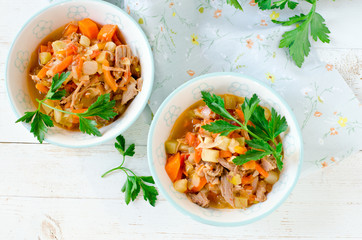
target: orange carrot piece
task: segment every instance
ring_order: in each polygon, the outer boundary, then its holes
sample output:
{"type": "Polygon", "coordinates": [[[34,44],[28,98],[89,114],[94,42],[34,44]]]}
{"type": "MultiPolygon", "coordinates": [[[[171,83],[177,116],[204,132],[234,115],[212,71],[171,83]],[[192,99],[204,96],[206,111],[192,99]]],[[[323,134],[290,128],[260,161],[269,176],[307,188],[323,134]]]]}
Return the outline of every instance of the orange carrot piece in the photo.
{"type": "Polygon", "coordinates": [[[191,189],[191,191],[196,192],[198,192],[204,187],[207,182],[206,178],[204,177],[200,177],[200,180],[199,185],[195,186],[191,189]]]}
{"type": "Polygon", "coordinates": [[[242,179],[242,183],[243,185],[250,184],[253,182],[254,178],[252,175],[247,175],[249,176],[243,176],[242,179]]]}
{"type": "Polygon", "coordinates": [[[232,157],[232,153],[230,151],[226,151],[222,150],[219,152],[219,157],[222,158],[227,158],[232,157]]]}
{"type": "Polygon", "coordinates": [[[118,47],[118,45],[122,45],[122,43],[117,36],[117,34],[115,33],[112,38],[112,40],[118,47]]]}
{"type": "Polygon", "coordinates": [[[250,160],[252,161],[249,161],[245,163],[242,165],[245,170],[251,170],[255,169],[256,163],[254,160],[250,160]]]}
{"type": "Polygon", "coordinates": [[[47,52],[53,53],[53,51],[52,44],[49,40],[47,44],[48,49],[47,52]]]}
{"type": "Polygon", "coordinates": [[[37,83],[35,86],[37,90],[38,90],[42,93],[45,94],[49,91],[48,87],[47,87],[41,83],[37,83]]]}
{"type": "Polygon", "coordinates": [[[257,163],[256,162],[255,169],[265,178],[267,178],[269,173],[263,169],[261,165],[257,163]]]}
{"type": "Polygon", "coordinates": [[[48,46],[44,45],[41,45],[40,48],[40,52],[47,52],[48,50],[48,46]]]}
{"type": "Polygon", "coordinates": [[[177,176],[175,180],[176,181],[180,180],[182,177],[183,171],[181,167],[178,172],[177,176]]]}
{"type": "MultiPolygon", "coordinates": [[[[117,90],[118,86],[115,80],[111,74],[110,71],[103,68],[104,79],[105,81],[111,88],[114,92],[117,90]]],[[[106,60],[103,61],[103,66],[109,67],[109,62],[106,60]]]]}
{"type": "Polygon", "coordinates": [[[166,172],[173,183],[174,182],[175,182],[179,174],[179,172],[181,165],[181,160],[180,153],[176,153],[178,154],[173,155],[168,159],[166,164],[165,167],[166,172]]]}
{"type": "MultiPolygon", "coordinates": [[[[86,109],[75,109],[71,111],[74,113],[82,113],[88,110],[86,109]]],[[[73,121],[71,122],[75,123],[79,123],[79,117],[75,115],[74,114],[72,119],[73,121]]]]}
{"type": "Polygon", "coordinates": [[[235,110],[241,121],[244,122],[245,121],[244,114],[240,109],[237,109],[235,110]]]}
{"type": "Polygon", "coordinates": [[[52,76],[56,75],[55,74],[63,72],[72,62],[73,60],[73,56],[68,56],[64,58],[64,60],[55,66],[54,67],[52,70],[52,76]]]}
{"type": "Polygon", "coordinates": [[[196,136],[195,134],[191,132],[187,132],[185,137],[186,141],[187,142],[189,146],[193,146],[196,140],[196,136]]]}
{"type": "Polygon", "coordinates": [[[63,33],[63,36],[68,36],[78,31],[78,26],[72,23],[69,23],[66,27],[63,33]]]}
{"type": "Polygon", "coordinates": [[[117,25],[107,24],[100,29],[100,30],[96,38],[102,42],[106,42],[111,41],[117,29],[117,25]]]}
{"type": "Polygon", "coordinates": [[[199,149],[195,148],[195,154],[194,161],[197,163],[199,163],[201,160],[202,149],[199,149]]]}
{"type": "Polygon", "coordinates": [[[51,66],[52,61],[50,61],[44,66],[43,66],[41,70],[37,73],[37,77],[40,79],[43,79],[46,75],[47,72],[50,68],[50,64],[51,66]]]}
{"type": "Polygon", "coordinates": [[[97,24],[90,19],[88,18],[86,18],[78,22],[79,26],[79,29],[82,34],[86,36],[90,39],[92,40],[97,38],[98,32],[99,32],[97,24]]]}

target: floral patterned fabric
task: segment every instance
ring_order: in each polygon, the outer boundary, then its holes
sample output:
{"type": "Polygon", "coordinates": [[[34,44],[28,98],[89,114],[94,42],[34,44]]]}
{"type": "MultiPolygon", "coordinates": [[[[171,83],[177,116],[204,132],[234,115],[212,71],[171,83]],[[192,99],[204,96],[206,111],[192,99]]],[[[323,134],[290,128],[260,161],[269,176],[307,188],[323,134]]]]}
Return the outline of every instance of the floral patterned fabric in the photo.
{"type": "MultiPolygon", "coordinates": [[[[222,71],[240,72],[265,82],[278,92],[288,102],[295,114],[302,130],[304,141],[304,162],[303,169],[304,173],[323,168],[334,164],[355,152],[362,149],[362,142],[358,139],[362,134],[362,106],[332,64],[320,62],[313,49],[301,69],[296,67],[288,55],[287,50],[278,48],[281,35],[290,28],[271,23],[272,19],[284,20],[293,15],[289,10],[280,10],[260,11],[253,0],[241,0],[244,11],[239,11],[226,4],[226,0],[184,0],[180,1],[168,0],[109,0],[113,3],[127,11],[141,26],[147,35],[153,50],[156,68],[154,89],[150,101],[150,107],[154,113],[165,98],[177,87],[192,78],[203,74],[222,71]]],[[[242,95],[249,90],[242,86],[235,86],[235,94],[242,95]]]]}

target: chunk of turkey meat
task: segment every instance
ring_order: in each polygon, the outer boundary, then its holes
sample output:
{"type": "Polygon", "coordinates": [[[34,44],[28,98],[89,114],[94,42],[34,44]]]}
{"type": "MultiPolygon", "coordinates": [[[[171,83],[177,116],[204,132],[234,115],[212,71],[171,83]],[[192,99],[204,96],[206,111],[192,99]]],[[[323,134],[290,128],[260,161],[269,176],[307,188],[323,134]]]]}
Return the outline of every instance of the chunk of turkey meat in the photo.
{"type": "Polygon", "coordinates": [[[234,202],[233,188],[233,184],[227,179],[227,173],[225,170],[222,176],[221,175],[221,180],[220,189],[221,193],[225,200],[227,202],[233,207],[235,207],[234,202]]]}
{"type": "Polygon", "coordinates": [[[121,104],[123,105],[125,104],[132,99],[138,94],[137,87],[136,89],[137,82],[132,78],[131,78],[129,83],[126,86],[127,90],[124,92],[123,92],[121,104]]]}
{"type": "Polygon", "coordinates": [[[264,181],[260,181],[258,184],[256,191],[256,199],[254,200],[261,202],[262,202],[266,200],[266,194],[265,196],[266,190],[266,182],[264,181]]]}
{"type": "Polygon", "coordinates": [[[275,158],[271,156],[266,156],[261,159],[261,164],[264,170],[266,171],[270,171],[276,168],[277,166],[275,158]]]}
{"type": "Polygon", "coordinates": [[[202,207],[206,208],[208,207],[210,202],[208,198],[207,197],[204,192],[200,192],[197,194],[191,193],[187,193],[187,196],[192,202],[197,204],[202,207]]]}

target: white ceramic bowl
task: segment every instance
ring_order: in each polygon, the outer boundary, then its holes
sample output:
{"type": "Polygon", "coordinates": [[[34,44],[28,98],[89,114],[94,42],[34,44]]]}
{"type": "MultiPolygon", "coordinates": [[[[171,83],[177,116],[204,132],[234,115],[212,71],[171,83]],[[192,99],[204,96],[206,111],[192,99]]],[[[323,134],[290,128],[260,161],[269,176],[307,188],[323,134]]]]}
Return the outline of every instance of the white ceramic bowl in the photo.
{"type": "Polygon", "coordinates": [[[201,76],[189,81],[178,88],[169,95],[159,108],[155,116],[150,129],[147,148],[149,165],[151,172],[160,191],[165,197],[175,207],[183,213],[203,223],[220,226],[237,226],[247,224],[255,221],[267,215],[276,209],[285,200],[292,190],[296,183],[301,169],[303,150],[301,133],[295,117],[293,113],[287,104],[277,93],[261,82],[241,74],[231,73],[215,73],[201,76]],[[238,209],[224,209],[202,208],[188,200],[185,194],[180,193],[174,190],[173,185],[165,171],[166,155],[164,146],[164,142],[168,139],[169,135],[175,121],[183,111],[187,109],[193,103],[201,99],[201,90],[210,91],[216,94],[223,94],[228,93],[240,96],[251,97],[253,93],[257,94],[261,100],[261,105],[269,108],[274,107],[279,114],[286,117],[289,127],[286,133],[282,138],[284,153],[284,166],[278,182],[273,186],[273,190],[267,196],[267,200],[262,203],[256,204],[244,210],[238,209]]]}
{"type": "MultiPolygon", "coordinates": [[[[33,16],[22,28],[15,39],[9,53],[7,62],[6,73],[6,82],[8,95],[14,111],[17,117],[22,116],[25,111],[32,111],[36,109],[30,98],[27,83],[27,70],[30,57],[42,39],[54,30],[73,20],[80,20],[87,17],[92,19],[101,24],[117,24],[128,45],[130,46],[134,54],[139,57],[142,68],[142,77],[144,81],[142,90],[132,102],[125,112],[118,120],[107,126],[100,129],[102,137],[91,136],[80,132],[68,131],[57,127],[49,128],[45,141],[61,146],[72,147],[86,147],[95,145],[112,139],[127,129],[139,116],[147,103],[152,90],[154,75],[154,63],[151,49],[147,39],[144,33],[140,27],[126,12],[115,6],[104,1],[86,0],[79,0],[77,1],[69,1],[57,2],[42,10],[33,16]]],[[[30,124],[22,124],[30,131],[30,124]]]]}

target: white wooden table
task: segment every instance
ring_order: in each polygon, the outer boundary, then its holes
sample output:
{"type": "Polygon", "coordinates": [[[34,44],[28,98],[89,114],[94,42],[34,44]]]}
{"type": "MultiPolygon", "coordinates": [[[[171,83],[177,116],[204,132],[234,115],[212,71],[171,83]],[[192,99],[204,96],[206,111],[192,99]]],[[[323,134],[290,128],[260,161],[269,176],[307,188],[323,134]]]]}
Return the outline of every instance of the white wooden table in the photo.
{"type": "MultiPolygon", "coordinates": [[[[38,144],[32,136],[19,124],[14,124],[15,119],[7,99],[4,81],[5,61],[13,38],[24,22],[40,8],[49,4],[44,0],[20,0],[12,1],[0,0],[1,11],[0,24],[0,165],[0,240],[17,239],[66,239],[189,239],[292,239],[296,238],[309,239],[362,239],[361,217],[362,213],[362,151],[333,167],[301,178],[294,191],[285,203],[271,215],[260,221],[247,226],[234,228],[221,228],[204,225],[194,221],[178,212],[160,195],[155,208],[140,199],[128,206],[124,202],[124,196],[120,190],[125,179],[122,175],[116,173],[104,179],[100,177],[103,172],[119,164],[121,160],[120,156],[115,150],[112,142],[88,149],[67,149],[47,144],[38,144]]],[[[362,1],[358,0],[323,0],[318,3],[319,12],[325,17],[332,32],[332,43],[328,45],[315,44],[319,55],[325,61],[333,65],[342,75],[361,101],[362,97],[362,46],[361,27],[362,17],[359,12],[362,7],[362,1]]],[[[124,135],[129,142],[136,142],[136,156],[127,162],[127,166],[139,174],[150,175],[146,157],[146,138],[149,125],[143,119],[139,119],[124,135]]]]}

